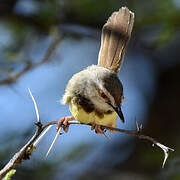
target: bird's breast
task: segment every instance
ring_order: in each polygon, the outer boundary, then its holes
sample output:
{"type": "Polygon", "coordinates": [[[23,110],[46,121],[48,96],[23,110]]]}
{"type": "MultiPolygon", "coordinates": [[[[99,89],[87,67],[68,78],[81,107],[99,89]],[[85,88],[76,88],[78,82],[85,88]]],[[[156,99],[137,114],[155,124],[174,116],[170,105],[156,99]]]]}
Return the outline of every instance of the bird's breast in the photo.
{"type": "Polygon", "coordinates": [[[95,123],[96,124],[103,125],[107,126],[116,127],[116,122],[117,116],[116,112],[107,113],[99,114],[94,110],[92,112],[88,112],[84,110],[84,108],[72,100],[68,103],[69,107],[70,110],[72,114],[75,118],[77,120],[82,123],[89,124],[95,123]]]}

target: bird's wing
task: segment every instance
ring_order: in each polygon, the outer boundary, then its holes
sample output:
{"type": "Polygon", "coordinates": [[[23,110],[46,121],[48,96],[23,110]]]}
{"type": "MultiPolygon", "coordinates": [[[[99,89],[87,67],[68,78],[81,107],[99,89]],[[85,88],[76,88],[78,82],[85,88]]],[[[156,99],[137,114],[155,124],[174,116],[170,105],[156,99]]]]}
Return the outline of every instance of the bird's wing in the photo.
{"type": "Polygon", "coordinates": [[[123,58],[125,51],[126,46],[130,38],[133,26],[134,20],[134,13],[130,11],[127,7],[122,7],[118,12],[114,12],[108,20],[106,24],[103,26],[101,40],[101,45],[98,58],[98,65],[104,67],[108,68],[117,73],[120,68],[123,61],[123,58]]]}

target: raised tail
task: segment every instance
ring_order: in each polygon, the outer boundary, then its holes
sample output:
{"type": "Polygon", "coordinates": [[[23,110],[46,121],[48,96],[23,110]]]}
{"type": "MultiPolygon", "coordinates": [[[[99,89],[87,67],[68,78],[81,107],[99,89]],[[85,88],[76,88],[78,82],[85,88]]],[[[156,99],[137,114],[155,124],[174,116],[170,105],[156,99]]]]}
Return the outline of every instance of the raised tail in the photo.
{"type": "Polygon", "coordinates": [[[98,58],[98,65],[104,67],[108,68],[117,73],[120,68],[122,64],[126,46],[130,38],[134,22],[134,13],[130,11],[127,7],[122,7],[118,12],[114,12],[108,20],[106,24],[103,26],[101,40],[101,45],[98,58]]]}

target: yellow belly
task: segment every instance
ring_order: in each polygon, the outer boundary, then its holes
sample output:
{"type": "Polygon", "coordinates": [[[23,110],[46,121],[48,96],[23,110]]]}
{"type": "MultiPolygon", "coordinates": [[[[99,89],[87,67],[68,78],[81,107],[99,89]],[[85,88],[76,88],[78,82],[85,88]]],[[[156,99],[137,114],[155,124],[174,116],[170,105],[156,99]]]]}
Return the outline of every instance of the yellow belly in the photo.
{"type": "Polygon", "coordinates": [[[116,125],[117,113],[115,112],[110,113],[112,114],[104,114],[104,116],[102,117],[97,116],[95,112],[88,113],[85,111],[79,106],[71,101],[68,103],[69,107],[69,108],[72,114],[75,118],[77,120],[82,123],[89,124],[93,124],[93,123],[95,124],[108,126],[112,127],[116,127],[116,125]]]}

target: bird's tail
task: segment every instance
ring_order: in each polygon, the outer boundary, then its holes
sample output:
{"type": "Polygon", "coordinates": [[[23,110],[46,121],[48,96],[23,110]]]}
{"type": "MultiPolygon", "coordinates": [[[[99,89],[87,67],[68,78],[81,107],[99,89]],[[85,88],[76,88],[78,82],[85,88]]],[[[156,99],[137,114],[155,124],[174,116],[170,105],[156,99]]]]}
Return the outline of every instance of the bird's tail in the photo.
{"type": "Polygon", "coordinates": [[[114,12],[108,20],[106,24],[103,26],[101,40],[101,45],[99,53],[98,61],[98,65],[104,67],[108,68],[117,73],[120,68],[123,61],[123,58],[125,51],[126,46],[131,35],[132,27],[133,29],[134,17],[134,13],[130,11],[129,10],[128,8],[124,7],[122,7],[118,12],[114,12]]]}

